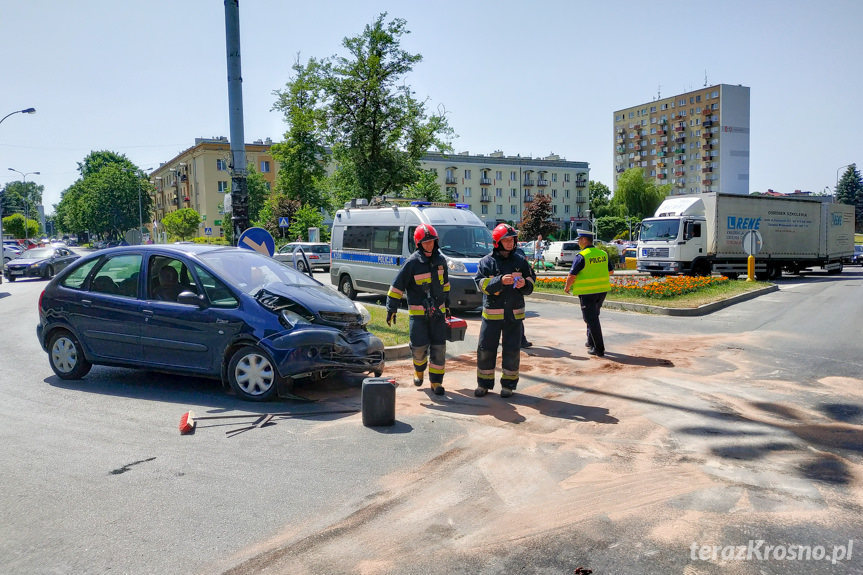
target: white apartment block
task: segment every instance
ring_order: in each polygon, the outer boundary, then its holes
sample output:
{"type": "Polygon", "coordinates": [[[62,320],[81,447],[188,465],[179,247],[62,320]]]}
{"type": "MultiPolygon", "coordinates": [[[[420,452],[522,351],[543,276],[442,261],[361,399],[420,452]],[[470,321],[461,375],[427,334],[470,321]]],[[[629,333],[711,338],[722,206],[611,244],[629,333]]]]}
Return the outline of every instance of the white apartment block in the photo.
{"type": "Polygon", "coordinates": [[[614,190],[620,174],[631,168],[642,168],[647,178],[655,178],[658,184],[672,184],[671,194],[685,194],[705,192],[718,192],[740,194],[749,194],[750,118],[750,90],[747,86],[720,84],[642,104],[614,112],[614,190]]]}
{"type": "Polygon", "coordinates": [[[467,152],[455,154],[427,153],[421,160],[421,168],[436,170],[438,182],[451,201],[466,204],[492,228],[499,223],[509,222],[520,223],[523,211],[537,195],[546,195],[551,199],[552,219],[562,228],[586,222],[589,199],[589,165],[585,162],[567,161],[554,154],[541,158],[506,156],[500,150],[487,155],[480,154],[472,155],[467,152]]]}

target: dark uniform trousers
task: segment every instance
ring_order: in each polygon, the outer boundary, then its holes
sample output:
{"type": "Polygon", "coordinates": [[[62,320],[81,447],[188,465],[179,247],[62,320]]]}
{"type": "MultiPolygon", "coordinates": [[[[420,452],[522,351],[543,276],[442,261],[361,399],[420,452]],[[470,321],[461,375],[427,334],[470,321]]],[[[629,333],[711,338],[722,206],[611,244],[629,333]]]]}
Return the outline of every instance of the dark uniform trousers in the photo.
{"type": "Polygon", "coordinates": [[[442,384],[445,369],[446,351],[446,325],[445,316],[441,313],[437,313],[432,316],[424,315],[411,315],[409,322],[409,336],[415,372],[423,373],[428,366],[429,370],[429,381],[433,384],[442,384]]]}
{"type": "Polygon", "coordinates": [[[591,294],[584,294],[577,296],[579,297],[583,318],[587,326],[586,333],[588,346],[594,348],[599,354],[604,353],[605,349],[601,326],[599,318],[601,308],[606,298],[607,292],[591,294]]]}
{"type": "Polygon", "coordinates": [[[477,354],[477,385],[492,390],[494,386],[495,368],[498,346],[502,339],[502,366],[501,387],[515,390],[519,380],[519,373],[521,349],[521,342],[523,331],[523,320],[508,319],[496,320],[483,319],[480,330],[477,354]]]}

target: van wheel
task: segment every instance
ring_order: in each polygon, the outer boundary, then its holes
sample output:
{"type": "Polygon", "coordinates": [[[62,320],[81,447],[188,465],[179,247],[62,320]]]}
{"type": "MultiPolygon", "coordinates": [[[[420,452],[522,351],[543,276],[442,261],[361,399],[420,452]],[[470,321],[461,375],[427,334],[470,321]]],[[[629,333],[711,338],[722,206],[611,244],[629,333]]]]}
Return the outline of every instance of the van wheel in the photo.
{"type": "Polygon", "coordinates": [[[358,294],[358,293],[354,288],[352,284],[351,279],[349,275],[345,274],[346,275],[341,276],[339,283],[339,291],[352,300],[355,300],[358,294]]]}
{"type": "Polygon", "coordinates": [[[554,264],[557,266],[561,266],[563,265],[559,258],[555,258],[554,260],[554,264]]]}

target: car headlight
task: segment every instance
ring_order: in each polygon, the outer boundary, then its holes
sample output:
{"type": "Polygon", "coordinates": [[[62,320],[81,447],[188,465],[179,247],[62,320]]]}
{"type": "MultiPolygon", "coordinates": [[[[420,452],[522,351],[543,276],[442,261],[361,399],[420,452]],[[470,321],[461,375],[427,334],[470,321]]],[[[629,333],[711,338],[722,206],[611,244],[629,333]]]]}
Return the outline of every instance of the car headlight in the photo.
{"type": "Polygon", "coordinates": [[[365,306],[360,303],[355,302],[354,304],[358,312],[361,316],[361,325],[366,326],[371,320],[371,315],[365,306]]]}
{"type": "Polygon", "coordinates": [[[29,267],[32,268],[39,268],[41,264],[41,262],[37,263],[35,263],[30,265],[29,267]]]}
{"type": "Polygon", "coordinates": [[[447,266],[450,271],[456,273],[468,273],[467,269],[464,263],[460,261],[449,258],[447,258],[447,266]]]}
{"type": "Polygon", "coordinates": [[[283,323],[287,324],[290,328],[294,328],[298,325],[309,325],[312,323],[297,313],[291,310],[283,309],[280,314],[280,317],[283,323]]]}

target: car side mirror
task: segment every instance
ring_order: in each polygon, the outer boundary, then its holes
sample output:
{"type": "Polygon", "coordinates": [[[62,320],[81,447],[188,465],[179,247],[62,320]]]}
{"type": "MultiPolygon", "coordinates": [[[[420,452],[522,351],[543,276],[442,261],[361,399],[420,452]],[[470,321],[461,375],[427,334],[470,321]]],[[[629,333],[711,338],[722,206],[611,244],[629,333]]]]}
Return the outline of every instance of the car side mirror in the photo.
{"type": "Polygon", "coordinates": [[[205,297],[190,291],[183,291],[178,295],[177,300],[178,303],[188,305],[194,305],[202,309],[208,307],[205,297]]]}

